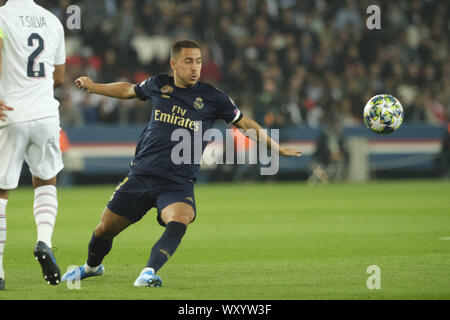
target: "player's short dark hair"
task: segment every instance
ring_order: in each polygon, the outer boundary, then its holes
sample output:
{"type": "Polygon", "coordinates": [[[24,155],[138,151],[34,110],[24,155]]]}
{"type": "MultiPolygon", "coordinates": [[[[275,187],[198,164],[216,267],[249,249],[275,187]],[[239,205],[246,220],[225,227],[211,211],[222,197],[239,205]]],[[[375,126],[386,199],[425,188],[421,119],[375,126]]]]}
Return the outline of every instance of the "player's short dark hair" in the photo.
{"type": "Polygon", "coordinates": [[[171,51],[171,57],[172,59],[176,59],[180,53],[183,48],[196,48],[200,49],[200,47],[198,43],[192,40],[178,40],[180,41],[176,41],[172,46],[171,51]]]}

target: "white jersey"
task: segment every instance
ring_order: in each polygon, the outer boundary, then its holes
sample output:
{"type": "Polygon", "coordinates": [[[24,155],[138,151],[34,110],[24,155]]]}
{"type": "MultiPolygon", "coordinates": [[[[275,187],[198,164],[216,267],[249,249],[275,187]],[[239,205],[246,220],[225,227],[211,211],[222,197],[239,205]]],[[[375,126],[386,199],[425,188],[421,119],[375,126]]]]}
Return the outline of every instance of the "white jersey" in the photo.
{"type": "Polygon", "coordinates": [[[66,57],[65,50],[64,29],[58,18],[50,12],[37,4],[32,0],[8,0],[6,4],[0,8],[0,36],[3,42],[3,47],[1,51],[2,61],[0,79],[0,99],[15,110],[8,112],[8,116],[3,124],[9,124],[40,119],[48,117],[59,116],[59,103],[54,97],[54,86],[53,73],[56,65],[65,64],[66,57]]]}

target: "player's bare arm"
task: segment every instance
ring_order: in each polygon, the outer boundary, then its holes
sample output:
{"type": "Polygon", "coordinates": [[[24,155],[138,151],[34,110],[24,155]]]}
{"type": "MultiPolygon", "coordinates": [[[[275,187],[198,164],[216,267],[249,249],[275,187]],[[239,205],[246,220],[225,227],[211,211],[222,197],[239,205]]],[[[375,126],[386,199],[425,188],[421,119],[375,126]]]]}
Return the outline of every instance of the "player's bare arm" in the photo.
{"type": "Polygon", "coordinates": [[[289,148],[285,148],[280,146],[267,135],[263,129],[257,122],[250,118],[244,116],[241,120],[234,124],[238,128],[244,130],[244,132],[250,129],[254,129],[256,133],[256,141],[266,141],[267,147],[269,150],[273,145],[280,155],[290,157],[294,156],[299,158],[302,154],[300,150],[289,148]]]}
{"type": "Polygon", "coordinates": [[[83,76],[75,80],[75,84],[78,88],[86,90],[90,93],[92,93],[115,98],[125,99],[129,99],[136,98],[137,96],[134,90],[135,85],[130,83],[124,82],[119,82],[107,84],[103,84],[95,83],[91,78],[86,76],[83,76]]]}
{"type": "MultiPolygon", "coordinates": [[[[6,105],[4,101],[0,100],[0,121],[5,121],[7,115],[6,111],[11,111],[14,109],[6,105]]],[[[0,37],[0,76],[1,74],[2,57],[1,52],[3,44],[3,41],[0,37]]]]}
{"type": "Polygon", "coordinates": [[[65,64],[61,64],[63,65],[55,65],[55,70],[53,74],[54,84],[54,88],[57,88],[64,84],[65,78],[65,74],[66,68],[65,64]]]}

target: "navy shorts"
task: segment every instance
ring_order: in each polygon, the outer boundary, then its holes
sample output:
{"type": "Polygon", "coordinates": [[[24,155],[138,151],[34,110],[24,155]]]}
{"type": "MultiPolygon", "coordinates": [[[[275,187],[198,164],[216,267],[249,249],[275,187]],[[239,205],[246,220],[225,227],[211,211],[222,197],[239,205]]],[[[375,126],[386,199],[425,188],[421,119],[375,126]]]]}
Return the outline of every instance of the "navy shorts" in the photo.
{"type": "Polygon", "coordinates": [[[190,181],[183,182],[176,182],[166,179],[147,175],[129,174],[124,180],[116,189],[107,206],[111,211],[127,219],[132,223],[139,221],[151,209],[155,207],[158,213],[157,220],[162,227],[166,225],[161,219],[161,213],[164,208],[171,204],[178,202],[183,202],[192,206],[196,215],[196,210],[194,192],[194,183],[190,181]]]}

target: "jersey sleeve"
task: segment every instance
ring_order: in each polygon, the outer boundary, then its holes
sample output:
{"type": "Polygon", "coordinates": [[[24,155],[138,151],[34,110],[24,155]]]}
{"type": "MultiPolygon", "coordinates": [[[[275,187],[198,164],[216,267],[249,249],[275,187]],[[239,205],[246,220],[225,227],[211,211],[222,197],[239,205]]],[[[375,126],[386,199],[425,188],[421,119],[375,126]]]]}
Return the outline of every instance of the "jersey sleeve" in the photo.
{"type": "Polygon", "coordinates": [[[152,89],[155,89],[155,78],[153,77],[144,81],[139,84],[135,85],[134,89],[137,96],[140,100],[145,101],[151,98],[152,94],[152,89]]]}
{"type": "Polygon", "coordinates": [[[58,34],[59,38],[58,45],[56,51],[54,65],[61,65],[65,64],[66,60],[65,40],[64,29],[64,28],[59,20],[57,21],[58,27],[58,34]]]}
{"type": "Polygon", "coordinates": [[[232,99],[227,95],[221,92],[219,92],[218,97],[218,101],[217,118],[223,120],[228,123],[232,123],[233,124],[238,122],[242,119],[243,115],[232,99]]]}

